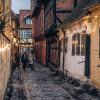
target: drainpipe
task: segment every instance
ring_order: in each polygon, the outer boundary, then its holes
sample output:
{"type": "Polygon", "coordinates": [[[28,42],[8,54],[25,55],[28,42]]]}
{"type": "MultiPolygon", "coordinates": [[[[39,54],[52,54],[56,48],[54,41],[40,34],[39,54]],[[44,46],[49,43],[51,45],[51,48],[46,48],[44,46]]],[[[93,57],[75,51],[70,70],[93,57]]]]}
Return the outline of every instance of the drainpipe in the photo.
{"type": "Polygon", "coordinates": [[[62,27],[63,36],[64,34],[63,45],[63,61],[62,65],[63,69],[63,74],[65,69],[64,68],[65,56],[65,35],[66,33],[63,29],[62,27]]]}

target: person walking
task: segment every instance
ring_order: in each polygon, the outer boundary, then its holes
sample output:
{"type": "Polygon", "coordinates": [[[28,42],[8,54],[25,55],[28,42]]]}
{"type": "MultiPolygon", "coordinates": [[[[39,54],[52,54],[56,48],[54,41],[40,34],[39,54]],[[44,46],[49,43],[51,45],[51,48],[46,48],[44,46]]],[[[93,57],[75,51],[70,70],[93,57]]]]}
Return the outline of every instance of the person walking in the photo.
{"type": "Polygon", "coordinates": [[[34,67],[33,56],[31,52],[29,52],[28,57],[28,62],[29,66],[31,69],[31,71],[34,71],[34,67]]]}
{"type": "Polygon", "coordinates": [[[16,67],[18,67],[19,69],[20,59],[20,54],[17,52],[15,55],[15,57],[16,67]]]}
{"type": "Polygon", "coordinates": [[[28,61],[28,57],[25,51],[22,55],[21,61],[23,65],[23,68],[24,72],[27,66],[28,61]]]}

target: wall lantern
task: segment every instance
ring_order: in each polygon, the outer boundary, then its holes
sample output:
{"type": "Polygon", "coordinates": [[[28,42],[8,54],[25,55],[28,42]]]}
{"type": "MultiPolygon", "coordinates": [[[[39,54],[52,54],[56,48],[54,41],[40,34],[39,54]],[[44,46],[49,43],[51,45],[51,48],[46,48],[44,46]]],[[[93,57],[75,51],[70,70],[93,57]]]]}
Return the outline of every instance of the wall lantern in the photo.
{"type": "Polygon", "coordinates": [[[17,42],[16,38],[13,38],[13,42],[16,43],[17,42]]]}

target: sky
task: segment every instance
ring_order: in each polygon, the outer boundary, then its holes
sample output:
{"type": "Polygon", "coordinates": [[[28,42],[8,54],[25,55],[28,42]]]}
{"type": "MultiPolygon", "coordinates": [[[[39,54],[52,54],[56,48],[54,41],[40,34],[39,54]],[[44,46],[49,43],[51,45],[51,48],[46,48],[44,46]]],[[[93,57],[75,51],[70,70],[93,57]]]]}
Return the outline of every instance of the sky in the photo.
{"type": "Polygon", "coordinates": [[[12,0],[12,10],[17,14],[19,14],[19,10],[22,9],[30,9],[30,0],[12,0]]]}

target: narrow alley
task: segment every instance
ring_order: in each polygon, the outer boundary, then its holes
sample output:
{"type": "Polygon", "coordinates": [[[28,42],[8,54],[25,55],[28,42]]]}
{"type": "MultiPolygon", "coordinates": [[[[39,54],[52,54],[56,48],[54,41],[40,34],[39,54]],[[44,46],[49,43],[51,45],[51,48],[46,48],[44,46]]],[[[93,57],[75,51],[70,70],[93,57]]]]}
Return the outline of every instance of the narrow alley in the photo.
{"type": "MultiPolygon", "coordinates": [[[[98,91],[93,88],[87,91],[86,88],[82,89],[81,84],[74,80],[70,78],[65,77],[65,79],[60,78],[59,75],[55,75],[51,74],[51,71],[46,67],[40,66],[40,65],[36,63],[35,66],[35,70],[33,71],[31,71],[28,67],[25,72],[22,71],[20,75],[19,77],[19,69],[17,69],[13,72],[11,77],[9,81],[8,88],[8,93],[6,93],[5,100],[100,100],[100,98],[96,92],[98,91]],[[20,82],[18,82],[21,78],[20,76],[24,77],[21,79],[22,83],[21,85],[20,82]],[[73,84],[72,85],[72,80],[75,83],[73,84]],[[10,92],[10,90],[12,86],[12,90],[10,92]],[[24,75],[21,75],[22,74],[24,75]]],[[[88,86],[87,88],[89,89],[88,86]]]]}
{"type": "Polygon", "coordinates": [[[0,100],[100,100],[100,0],[0,0],[0,100]]]}

